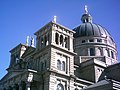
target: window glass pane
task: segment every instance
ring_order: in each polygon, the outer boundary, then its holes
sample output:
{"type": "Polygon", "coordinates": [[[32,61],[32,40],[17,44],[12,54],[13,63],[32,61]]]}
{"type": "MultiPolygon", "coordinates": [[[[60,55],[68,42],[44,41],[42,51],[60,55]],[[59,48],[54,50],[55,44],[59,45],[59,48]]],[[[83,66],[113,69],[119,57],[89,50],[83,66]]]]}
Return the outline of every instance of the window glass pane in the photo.
{"type": "Polygon", "coordinates": [[[62,61],[62,66],[61,67],[64,72],[65,70],[65,63],[66,62],[62,61]]]}
{"type": "Polygon", "coordinates": [[[68,39],[66,36],[64,41],[65,43],[65,48],[69,47],[68,46],[68,41],[67,43],[68,39]]]}
{"type": "Polygon", "coordinates": [[[63,37],[64,36],[60,35],[60,45],[64,46],[63,45],[63,37]]]}
{"type": "Polygon", "coordinates": [[[60,71],[61,69],[61,63],[59,59],[57,61],[57,67],[60,71]]]}
{"type": "Polygon", "coordinates": [[[90,39],[89,42],[94,42],[94,40],[92,39],[90,39]]]}
{"type": "Polygon", "coordinates": [[[90,48],[90,56],[95,56],[95,49],[94,48],[90,48]]]}
{"type": "Polygon", "coordinates": [[[55,35],[55,41],[57,45],[59,43],[58,38],[59,40],[59,34],[57,32],[55,35]]]}
{"type": "Polygon", "coordinates": [[[114,54],[112,50],[111,53],[111,57],[114,58],[114,54]]]}
{"type": "Polygon", "coordinates": [[[101,39],[97,39],[97,42],[102,42],[102,40],[101,39]]]}
{"type": "Polygon", "coordinates": [[[108,57],[110,57],[110,53],[108,49],[107,51],[108,57]]]}
{"type": "Polygon", "coordinates": [[[85,43],[85,40],[82,40],[82,43],[85,43]]]}
{"type": "Polygon", "coordinates": [[[57,86],[57,90],[64,90],[64,88],[62,84],[58,84],[57,86]]]}
{"type": "Polygon", "coordinates": [[[89,42],[94,42],[94,40],[92,39],[90,39],[89,42]]]}

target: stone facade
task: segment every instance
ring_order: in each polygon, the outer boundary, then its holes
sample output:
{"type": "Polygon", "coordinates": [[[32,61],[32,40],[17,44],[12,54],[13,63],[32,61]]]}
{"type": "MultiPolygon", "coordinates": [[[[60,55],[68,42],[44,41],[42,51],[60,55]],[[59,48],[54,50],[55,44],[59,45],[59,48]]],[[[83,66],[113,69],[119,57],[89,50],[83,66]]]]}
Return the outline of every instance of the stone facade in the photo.
{"type": "MultiPolygon", "coordinates": [[[[28,36],[27,39],[26,44],[20,44],[18,45],[10,51],[11,55],[10,65],[7,69],[8,73],[0,80],[0,90],[104,90],[112,90],[113,85],[112,87],[111,82],[116,82],[116,84],[119,84],[119,80],[115,79],[116,80],[111,80],[110,84],[109,79],[104,78],[107,74],[107,76],[112,75],[112,72],[106,74],[105,71],[109,70],[110,72],[109,66],[118,62],[117,55],[117,51],[116,46],[112,38],[109,34],[102,26],[98,26],[97,24],[92,23],[92,18],[88,12],[86,7],[85,12],[81,19],[83,23],[79,26],[72,30],[65,27],[57,23],[56,22],[56,18],[55,16],[53,21],[51,21],[36,32],[35,31],[36,39],[36,47],[34,47],[34,40],[32,37],[31,41],[31,45],[28,44],[29,38],[28,36]],[[100,83],[104,82],[102,85],[100,83]],[[100,89],[96,89],[100,87],[100,89]]],[[[118,69],[116,75],[117,75],[119,71],[118,69]]],[[[117,89],[114,90],[118,90],[118,87],[117,89]]]]}

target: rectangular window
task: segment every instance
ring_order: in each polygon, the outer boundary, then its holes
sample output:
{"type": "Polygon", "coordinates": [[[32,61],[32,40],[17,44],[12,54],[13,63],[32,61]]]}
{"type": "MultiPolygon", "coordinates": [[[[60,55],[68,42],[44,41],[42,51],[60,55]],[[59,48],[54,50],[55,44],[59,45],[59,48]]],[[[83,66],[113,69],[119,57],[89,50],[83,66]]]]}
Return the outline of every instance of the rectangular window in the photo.
{"type": "Polygon", "coordinates": [[[90,48],[90,56],[95,56],[95,49],[94,48],[90,48]]]}
{"type": "Polygon", "coordinates": [[[97,42],[102,42],[102,39],[97,39],[97,42]]]}
{"type": "Polygon", "coordinates": [[[85,40],[82,40],[82,43],[85,43],[85,40]]]}
{"type": "Polygon", "coordinates": [[[94,40],[92,39],[90,39],[89,42],[94,42],[94,40]]]}

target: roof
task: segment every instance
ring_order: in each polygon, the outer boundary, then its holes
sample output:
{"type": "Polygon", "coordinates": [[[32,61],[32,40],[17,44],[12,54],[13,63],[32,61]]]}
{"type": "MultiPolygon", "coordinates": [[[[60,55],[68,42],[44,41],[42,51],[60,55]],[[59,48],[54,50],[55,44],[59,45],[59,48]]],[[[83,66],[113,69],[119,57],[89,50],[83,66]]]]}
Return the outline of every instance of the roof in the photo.
{"type": "Polygon", "coordinates": [[[108,87],[111,83],[109,80],[103,80],[94,84],[84,88],[84,89],[81,90],[102,90],[103,89],[106,90],[107,87],[107,90],[110,90],[111,87],[108,87]],[[104,87],[104,86],[106,86],[104,87]],[[109,88],[109,89],[108,89],[109,88]]]}
{"type": "Polygon", "coordinates": [[[79,26],[72,30],[76,31],[75,37],[79,37],[88,36],[92,36],[105,37],[111,37],[111,36],[107,30],[103,27],[100,25],[90,22],[85,22],[87,23],[83,23],[79,26]]]}
{"type": "Polygon", "coordinates": [[[53,21],[51,21],[45,25],[40,29],[34,33],[35,35],[42,30],[45,30],[42,28],[44,28],[49,25],[52,24],[58,25],[59,26],[73,33],[74,33],[76,32],[60,24],[53,21]]]}

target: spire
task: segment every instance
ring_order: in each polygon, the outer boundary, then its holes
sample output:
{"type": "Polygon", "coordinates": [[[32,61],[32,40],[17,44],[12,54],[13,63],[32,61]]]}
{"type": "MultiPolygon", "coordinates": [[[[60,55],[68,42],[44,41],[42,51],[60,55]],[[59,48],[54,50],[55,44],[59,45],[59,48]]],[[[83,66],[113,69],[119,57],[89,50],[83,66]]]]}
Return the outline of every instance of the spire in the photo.
{"type": "Polygon", "coordinates": [[[92,23],[92,18],[88,11],[88,6],[86,4],[84,8],[85,13],[82,15],[81,19],[83,23],[88,23],[88,22],[92,23]]]}
{"type": "Polygon", "coordinates": [[[53,21],[54,22],[56,23],[57,17],[58,16],[54,16],[53,21]]]}

